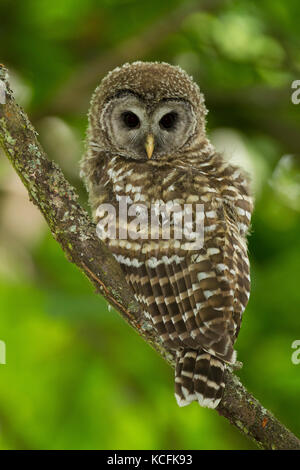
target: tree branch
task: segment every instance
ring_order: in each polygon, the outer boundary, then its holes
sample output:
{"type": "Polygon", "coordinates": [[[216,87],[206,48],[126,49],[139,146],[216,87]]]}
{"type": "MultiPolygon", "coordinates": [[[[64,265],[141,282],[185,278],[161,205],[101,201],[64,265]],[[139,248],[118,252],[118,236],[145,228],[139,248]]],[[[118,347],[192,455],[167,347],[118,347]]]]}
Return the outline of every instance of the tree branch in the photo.
{"type": "MultiPolygon", "coordinates": [[[[95,226],[86,211],[82,209],[78,202],[78,196],[55,163],[49,161],[37,139],[37,134],[24,112],[15,102],[8,83],[8,76],[4,67],[0,65],[0,145],[26,187],[30,198],[43,214],[55,239],[59,242],[68,259],[79,267],[96,288],[97,292],[102,295],[120,312],[123,318],[174,368],[174,353],[164,348],[151,323],[143,318],[140,308],[124,278],[120,267],[104,244],[96,236],[95,226]]],[[[266,449],[300,449],[300,440],[288,430],[247,391],[238,378],[228,369],[225,379],[226,386],[224,396],[216,412],[225,417],[243,433],[256,442],[259,447],[266,449]]]]}

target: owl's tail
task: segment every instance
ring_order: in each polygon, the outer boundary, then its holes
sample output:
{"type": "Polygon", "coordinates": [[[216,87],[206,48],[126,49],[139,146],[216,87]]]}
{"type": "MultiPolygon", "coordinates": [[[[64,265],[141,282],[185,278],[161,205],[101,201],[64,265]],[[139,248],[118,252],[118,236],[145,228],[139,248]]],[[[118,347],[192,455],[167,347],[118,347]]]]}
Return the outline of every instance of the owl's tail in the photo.
{"type": "Polygon", "coordinates": [[[218,405],[221,399],[225,385],[223,379],[225,365],[222,361],[203,350],[198,350],[184,349],[177,352],[177,358],[175,374],[175,396],[179,406],[185,406],[189,404],[193,401],[197,401],[202,407],[214,408],[218,405]]]}

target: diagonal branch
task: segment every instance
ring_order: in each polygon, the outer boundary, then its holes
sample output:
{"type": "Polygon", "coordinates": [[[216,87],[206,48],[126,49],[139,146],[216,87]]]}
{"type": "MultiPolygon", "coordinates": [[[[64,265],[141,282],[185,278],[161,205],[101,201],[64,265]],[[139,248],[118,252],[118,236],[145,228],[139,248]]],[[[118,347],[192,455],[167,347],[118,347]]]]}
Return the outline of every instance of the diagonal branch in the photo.
{"type": "MultiPolygon", "coordinates": [[[[68,259],[82,271],[96,287],[97,292],[102,295],[120,312],[123,318],[174,368],[174,354],[163,346],[150,322],[144,319],[130,288],[126,283],[120,267],[104,244],[97,238],[95,227],[86,211],[82,209],[78,202],[78,197],[74,189],[68,182],[57,165],[48,159],[37,139],[37,134],[24,112],[15,102],[8,83],[8,76],[4,67],[0,65],[0,145],[26,187],[30,198],[43,214],[55,239],[59,242],[68,259]]],[[[266,449],[300,449],[300,440],[287,429],[249,393],[233,373],[228,370],[225,380],[226,386],[224,396],[216,412],[224,416],[236,427],[255,442],[260,447],[266,449]]]]}

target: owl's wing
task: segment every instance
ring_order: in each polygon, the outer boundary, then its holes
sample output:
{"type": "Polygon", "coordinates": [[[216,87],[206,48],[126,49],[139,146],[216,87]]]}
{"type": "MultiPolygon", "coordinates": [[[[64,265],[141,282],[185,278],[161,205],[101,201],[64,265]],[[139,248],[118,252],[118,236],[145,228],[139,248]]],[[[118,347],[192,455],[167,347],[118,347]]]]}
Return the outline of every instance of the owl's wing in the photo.
{"type": "Polygon", "coordinates": [[[247,302],[249,289],[247,254],[246,247],[238,235],[237,225],[230,220],[225,211],[223,219],[218,213],[213,233],[208,229],[205,239],[205,247],[192,255],[170,245],[167,249],[166,244],[159,241],[144,242],[137,254],[133,257],[116,256],[125,271],[127,281],[132,285],[137,298],[146,314],[150,316],[163,342],[170,347],[187,347],[195,349],[203,348],[208,352],[228,362],[235,362],[233,345],[240,323],[242,312],[247,302]]]}
{"type": "MultiPolygon", "coordinates": [[[[132,286],[138,300],[142,305],[146,315],[150,316],[163,342],[171,348],[187,347],[194,349],[201,348],[227,362],[235,362],[233,345],[238,333],[242,315],[248,300],[250,290],[248,257],[245,236],[246,229],[249,225],[249,198],[242,179],[236,174],[235,179],[228,173],[228,181],[224,180],[224,186],[220,189],[218,202],[215,206],[210,199],[205,205],[205,233],[203,248],[194,253],[183,250],[180,243],[164,242],[160,240],[143,241],[134,251],[129,241],[126,256],[123,248],[116,257],[125,270],[127,280],[132,286]]],[[[203,182],[199,179],[199,191],[203,182]]],[[[237,172],[232,166],[231,172],[237,172]]]]}
{"type": "Polygon", "coordinates": [[[198,253],[185,260],[181,263],[182,272],[186,272],[185,281],[187,286],[191,285],[188,298],[190,304],[190,308],[186,322],[187,330],[199,345],[208,352],[228,362],[235,362],[233,347],[240,325],[242,315],[248,300],[250,287],[249,280],[249,267],[245,241],[239,237],[236,225],[227,220],[226,214],[224,214],[225,221],[216,223],[214,232],[210,237],[206,235],[205,247],[198,253]]]}

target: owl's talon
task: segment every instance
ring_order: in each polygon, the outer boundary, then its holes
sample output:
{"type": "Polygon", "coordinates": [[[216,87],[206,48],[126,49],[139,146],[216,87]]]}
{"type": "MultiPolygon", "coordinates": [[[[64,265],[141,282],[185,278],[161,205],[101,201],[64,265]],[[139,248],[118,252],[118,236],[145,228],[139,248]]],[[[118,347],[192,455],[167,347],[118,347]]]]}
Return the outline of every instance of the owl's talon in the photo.
{"type": "Polygon", "coordinates": [[[241,370],[243,366],[243,362],[239,361],[237,361],[233,364],[230,364],[229,367],[230,370],[233,371],[241,370]]]}

